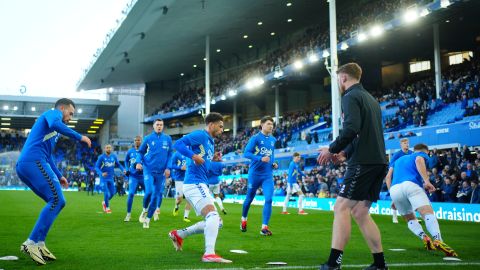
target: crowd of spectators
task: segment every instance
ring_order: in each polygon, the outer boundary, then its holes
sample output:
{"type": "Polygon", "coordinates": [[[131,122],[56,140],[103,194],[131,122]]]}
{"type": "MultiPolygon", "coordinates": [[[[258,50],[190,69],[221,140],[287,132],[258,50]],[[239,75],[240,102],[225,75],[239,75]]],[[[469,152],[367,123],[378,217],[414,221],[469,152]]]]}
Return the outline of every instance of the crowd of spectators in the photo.
{"type": "MultiPolygon", "coordinates": [[[[331,126],[331,109],[327,106],[323,106],[310,111],[297,111],[284,114],[274,128],[273,135],[277,140],[275,146],[276,149],[285,148],[288,146],[288,142],[292,141],[293,134],[303,128],[321,122],[326,122],[324,127],[327,128],[331,126]]],[[[241,153],[248,142],[249,138],[259,132],[260,128],[251,128],[247,127],[247,128],[240,130],[235,137],[230,133],[223,133],[220,138],[216,139],[216,147],[223,154],[231,153],[232,152],[241,153]]],[[[308,136],[303,139],[318,143],[318,134],[314,133],[312,135],[308,134],[308,136]]]]}
{"type": "MultiPolygon", "coordinates": [[[[434,149],[430,151],[428,163],[428,173],[431,183],[437,188],[434,193],[429,194],[430,201],[436,202],[480,203],[480,189],[477,189],[479,180],[480,170],[480,149],[473,150],[465,146],[460,151],[456,148],[441,150],[434,149]]],[[[346,169],[346,164],[341,164],[336,166],[330,164],[327,166],[315,166],[308,170],[304,170],[305,176],[299,178],[297,182],[306,196],[313,198],[336,198],[340,187],[343,182],[346,169]]],[[[247,180],[245,175],[248,171],[248,165],[235,165],[224,170],[224,174],[236,176],[232,181],[225,181],[221,183],[221,191],[226,195],[246,195],[246,190],[247,180]]],[[[286,193],[286,182],[288,177],[287,172],[281,171],[274,176],[274,196],[284,196],[286,193]]],[[[258,195],[263,195],[261,187],[257,192],[258,195]]],[[[386,184],[381,190],[386,193],[386,184]]]]}

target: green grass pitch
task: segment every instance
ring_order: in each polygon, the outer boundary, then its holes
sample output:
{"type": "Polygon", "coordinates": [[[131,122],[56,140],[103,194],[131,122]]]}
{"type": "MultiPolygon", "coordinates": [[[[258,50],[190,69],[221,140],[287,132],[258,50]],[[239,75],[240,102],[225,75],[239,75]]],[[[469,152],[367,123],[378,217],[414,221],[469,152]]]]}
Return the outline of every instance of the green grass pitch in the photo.
{"type": "MultiPolygon", "coordinates": [[[[126,211],[126,196],[122,197],[115,196],[111,202],[112,215],[103,214],[101,210],[102,195],[88,196],[83,192],[65,192],[67,204],[54,224],[47,238],[47,246],[57,256],[58,260],[41,267],[45,269],[198,269],[211,268],[273,268],[266,265],[267,262],[280,261],[288,263],[287,269],[315,269],[327,259],[330,250],[331,230],[333,216],[332,212],[308,210],[309,216],[301,216],[294,214],[296,209],[290,209],[291,215],[281,215],[279,207],[274,207],[270,227],[273,233],[273,237],[264,237],[259,234],[262,206],[252,206],[249,215],[248,232],[242,233],[239,229],[241,205],[225,204],[229,215],[221,215],[224,226],[220,231],[216,247],[216,252],[233,261],[231,265],[209,264],[200,262],[204,243],[203,235],[195,235],[185,240],[183,252],[175,252],[167,233],[172,229],[186,227],[181,217],[172,217],[173,199],[164,199],[161,210],[160,221],[150,223],[150,229],[144,230],[138,220],[142,197],[135,198],[131,222],[123,222],[126,211]],[[233,254],[228,251],[234,249],[246,250],[249,254],[233,254]]],[[[473,269],[480,269],[480,225],[475,223],[440,221],[441,228],[445,241],[457,251],[462,261],[462,265],[453,265],[443,261],[443,253],[424,250],[421,241],[412,235],[404,221],[393,225],[389,216],[373,216],[382,233],[382,239],[387,261],[393,269],[450,269],[454,268],[473,269]],[[401,253],[388,250],[397,248],[407,249],[401,253]],[[423,266],[407,265],[425,263],[431,265],[423,266]],[[438,263],[446,265],[432,265],[438,263]]],[[[10,255],[19,256],[17,261],[0,261],[0,269],[33,269],[38,266],[19,251],[20,244],[26,239],[44,203],[30,191],[0,191],[0,257],[10,255]]],[[[344,268],[359,269],[357,265],[370,264],[373,259],[357,226],[353,225],[352,236],[344,254],[344,268]]],[[[192,222],[200,220],[191,213],[192,222]]]]}

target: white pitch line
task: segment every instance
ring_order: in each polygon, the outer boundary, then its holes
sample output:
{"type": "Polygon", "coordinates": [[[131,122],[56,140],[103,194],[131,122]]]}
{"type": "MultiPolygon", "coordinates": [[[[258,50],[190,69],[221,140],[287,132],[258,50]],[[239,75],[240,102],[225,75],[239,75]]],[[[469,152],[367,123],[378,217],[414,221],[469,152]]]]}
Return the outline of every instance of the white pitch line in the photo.
{"type": "MultiPolygon", "coordinates": [[[[409,267],[430,266],[466,266],[473,265],[480,266],[480,262],[432,262],[428,263],[389,263],[388,266],[391,267],[409,267]]],[[[237,270],[258,269],[272,269],[279,270],[302,269],[317,269],[320,267],[318,266],[291,266],[269,267],[242,268],[214,268],[217,270],[237,270]]],[[[364,268],[370,265],[364,264],[351,264],[349,265],[342,265],[342,268],[364,268]]],[[[181,268],[177,269],[171,269],[174,270],[211,270],[211,268],[205,268],[207,269],[199,268],[181,268]]]]}

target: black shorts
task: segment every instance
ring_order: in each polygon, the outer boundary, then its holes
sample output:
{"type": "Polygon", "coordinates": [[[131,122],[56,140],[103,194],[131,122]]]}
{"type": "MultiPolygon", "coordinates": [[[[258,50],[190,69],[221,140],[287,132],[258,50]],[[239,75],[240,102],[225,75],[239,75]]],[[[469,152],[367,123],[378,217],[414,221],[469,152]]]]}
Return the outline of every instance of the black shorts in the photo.
{"type": "Polygon", "coordinates": [[[387,173],[388,166],[384,164],[378,165],[355,165],[347,166],[343,184],[340,188],[338,196],[340,196],[348,199],[361,201],[366,200],[371,202],[375,202],[378,200],[383,181],[387,173]]]}

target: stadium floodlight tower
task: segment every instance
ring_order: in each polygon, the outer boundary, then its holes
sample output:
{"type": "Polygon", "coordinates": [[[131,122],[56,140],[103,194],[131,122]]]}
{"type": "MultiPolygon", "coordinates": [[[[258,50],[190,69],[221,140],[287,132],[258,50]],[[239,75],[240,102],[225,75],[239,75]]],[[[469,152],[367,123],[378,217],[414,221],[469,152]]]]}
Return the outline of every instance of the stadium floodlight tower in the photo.
{"type": "Polygon", "coordinates": [[[332,112],[332,134],[334,140],[339,134],[339,128],[341,111],[340,102],[340,96],[338,88],[337,73],[338,67],[337,46],[336,11],[336,0],[327,0],[329,4],[329,13],[330,35],[330,70],[331,80],[332,112]]]}

